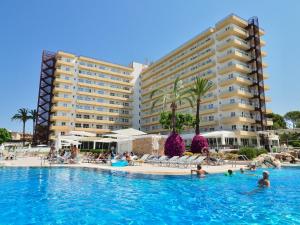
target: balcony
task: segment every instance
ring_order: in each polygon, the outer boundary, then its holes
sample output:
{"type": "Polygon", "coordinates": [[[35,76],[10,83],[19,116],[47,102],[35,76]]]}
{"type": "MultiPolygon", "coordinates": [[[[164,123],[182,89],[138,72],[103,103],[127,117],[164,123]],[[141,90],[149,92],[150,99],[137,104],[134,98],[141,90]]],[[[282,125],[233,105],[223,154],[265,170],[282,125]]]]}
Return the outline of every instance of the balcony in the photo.
{"type": "Polygon", "coordinates": [[[248,36],[248,32],[242,28],[235,25],[231,25],[230,24],[229,29],[218,32],[216,36],[217,40],[220,40],[230,35],[238,36],[239,37],[243,39],[247,38],[248,36]]]}
{"type": "Polygon", "coordinates": [[[52,98],[52,103],[63,102],[70,102],[68,103],[72,102],[72,99],[71,98],[67,98],[55,96],[52,98]]]}
{"type": "Polygon", "coordinates": [[[72,129],[70,128],[72,127],[66,126],[52,125],[50,126],[50,130],[62,132],[68,132],[72,129]]]}
{"type": "Polygon", "coordinates": [[[210,114],[216,112],[217,112],[217,107],[212,107],[214,108],[206,108],[204,109],[200,108],[200,115],[206,114],[210,114]]]}
{"type": "Polygon", "coordinates": [[[66,112],[70,112],[72,108],[71,107],[57,106],[52,106],[51,111],[52,112],[62,111],[66,112]]]}
{"type": "Polygon", "coordinates": [[[54,94],[57,93],[61,92],[66,93],[70,93],[68,94],[72,93],[72,90],[71,89],[67,89],[62,87],[54,87],[53,92],[54,94]]]}
{"type": "Polygon", "coordinates": [[[269,75],[267,73],[263,73],[263,78],[264,80],[269,79],[269,75]]]}
{"type": "Polygon", "coordinates": [[[91,128],[87,128],[79,127],[81,128],[75,127],[74,130],[77,131],[83,131],[95,133],[106,133],[111,131],[108,129],[103,129],[91,128]]]}
{"type": "Polygon", "coordinates": [[[273,126],[273,120],[269,118],[267,118],[266,122],[266,126],[273,126]]]}
{"type": "Polygon", "coordinates": [[[274,112],[270,109],[266,109],[266,114],[270,114],[274,112]]]}
{"type": "Polygon", "coordinates": [[[243,109],[247,110],[252,111],[254,110],[254,106],[249,104],[235,103],[229,103],[227,104],[222,104],[221,106],[221,110],[225,110],[224,111],[228,110],[239,109],[243,109]]]}
{"type": "Polygon", "coordinates": [[[71,120],[71,118],[66,116],[51,116],[51,121],[62,121],[66,122],[71,120]]]}
{"type": "Polygon", "coordinates": [[[74,67],[74,64],[70,62],[67,62],[59,59],[56,61],[56,65],[59,66],[63,65],[64,66],[74,67]]]}
{"type": "Polygon", "coordinates": [[[239,96],[247,98],[252,98],[253,96],[253,94],[251,92],[242,90],[234,90],[230,91],[226,90],[226,91],[221,92],[220,97],[222,98],[226,98],[234,96],[239,96]]]}
{"type": "Polygon", "coordinates": [[[224,74],[235,71],[237,72],[246,73],[250,73],[251,71],[249,67],[250,66],[246,66],[238,63],[231,63],[220,67],[219,69],[218,67],[218,70],[220,74],[224,74]]]}
{"type": "Polygon", "coordinates": [[[217,97],[216,95],[213,95],[208,97],[204,97],[201,99],[201,103],[205,103],[209,102],[214,101],[218,98],[217,97]]]}
{"type": "Polygon", "coordinates": [[[70,71],[63,70],[59,68],[56,68],[54,75],[56,76],[62,74],[64,74],[68,75],[73,76],[73,73],[70,71]]]}
{"type": "Polygon", "coordinates": [[[246,62],[250,61],[251,59],[248,53],[240,51],[241,50],[229,50],[229,53],[228,53],[218,56],[218,62],[221,63],[222,63],[228,60],[233,58],[241,61],[246,62]]]}
{"type": "Polygon", "coordinates": [[[217,120],[200,120],[200,127],[208,126],[215,125],[217,124],[217,120]]]}
{"type": "Polygon", "coordinates": [[[231,47],[235,47],[239,49],[246,50],[250,49],[249,48],[249,44],[245,41],[236,37],[230,37],[230,38],[217,45],[217,50],[219,51],[223,51],[223,50],[228,48],[231,47]]]}
{"type": "Polygon", "coordinates": [[[267,102],[271,102],[272,101],[271,97],[267,96],[265,96],[265,101],[267,102]]]}
{"type": "Polygon", "coordinates": [[[264,90],[266,91],[270,90],[270,86],[266,84],[264,84],[264,90]]]}
{"type": "Polygon", "coordinates": [[[221,120],[221,122],[225,124],[230,123],[228,124],[235,123],[255,123],[255,120],[251,118],[247,117],[238,116],[234,116],[232,117],[223,117],[221,120]]]}
{"type": "Polygon", "coordinates": [[[245,85],[247,86],[252,84],[253,82],[250,77],[249,79],[248,77],[237,74],[234,74],[235,76],[228,78],[222,79],[220,82],[220,86],[225,86],[237,83],[238,84],[245,85]]]}
{"type": "Polygon", "coordinates": [[[248,131],[241,130],[233,132],[238,136],[247,137],[255,137],[256,139],[257,134],[256,136],[256,132],[252,131],[248,131]]]}
{"type": "Polygon", "coordinates": [[[261,51],[261,55],[262,57],[266,57],[267,55],[268,54],[264,51],[261,51]]]}
{"type": "Polygon", "coordinates": [[[54,80],[54,84],[58,84],[63,83],[72,85],[74,83],[70,80],[63,79],[56,77],[54,80]]]}

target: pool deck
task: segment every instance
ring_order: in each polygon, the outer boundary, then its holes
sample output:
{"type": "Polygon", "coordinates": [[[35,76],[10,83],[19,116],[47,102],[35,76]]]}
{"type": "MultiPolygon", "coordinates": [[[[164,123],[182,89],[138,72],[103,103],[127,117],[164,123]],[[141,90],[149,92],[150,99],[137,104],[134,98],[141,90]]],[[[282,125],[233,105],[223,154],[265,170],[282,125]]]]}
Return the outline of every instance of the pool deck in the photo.
{"type": "MultiPolygon", "coordinates": [[[[191,173],[191,168],[184,168],[164,167],[152,165],[145,163],[140,165],[121,167],[113,167],[109,165],[90,163],[68,164],[49,164],[46,160],[45,164],[39,157],[23,157],[16,160],[4,160],[0,161],[0,166],[11,167],[59,167],[82,168],[88,168],[108,170],[116,171],[120,171],[132,173],[152,174],[167,175],[186,175],[191,173]]],[[[237,164],[236,166],[229,165],[225,165],[215,166],[211,166],[203,165],[203,169],[210,173],[222,173],[227,172],[228,169],[232,169],[233,171],[238,170],[242,167],[246,166],[237,164]]]]}

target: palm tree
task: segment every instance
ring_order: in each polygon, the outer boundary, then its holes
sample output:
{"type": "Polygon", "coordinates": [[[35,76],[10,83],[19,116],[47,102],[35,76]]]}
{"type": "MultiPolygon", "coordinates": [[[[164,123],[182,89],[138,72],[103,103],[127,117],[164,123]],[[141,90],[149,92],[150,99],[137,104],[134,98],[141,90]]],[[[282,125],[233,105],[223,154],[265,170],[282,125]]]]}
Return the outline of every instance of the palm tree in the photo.
{"type": "Polygon", "coordinates": [[[17,114],[16,114],[10,119],[14,120],[18,120],[22,122],[23,124],[23,146],[25,146],[25,128],[27,120],[31,119],[30,118],[29,114],[28,109],[24,108],[22,108],[17,111],[17,114]]]}
{"type": "Polygon", "coordinates": [[[196,123],[195,131],[195,135],[192,141],[191,146],[191,151],[194,153],[200,153],[204,150],[203,149],[208,147],[208,144],[207,139],[200,135],[200,109],[201,99],[213,86],[213,84],[206,79],[205,79],[197,77],[196,78],[193,85],[189,90],[189,92],[196,100],[197,107],[196,110],[196,119],[195,123],[196,123]]]}
{"type": "Polygon", "coordinates": [[[196,78],[193,85],[189,90],[189,91],[191,94],[196,100],[196,126],[195,131],[196,135],[199,135],[200,133],[200,109],[201,99],[213,86],[213,84],[206,79],[197,77],[196,78]]]}
{"type": "Polygon", "coordinates": [[[194,97],[190,95],[187,90],[184,90],[184,85],[183,87],[182,81],[179,80],[179,78],[176,78],[172,91],[170,92],[167,90],[156,89],[151,92],[150,98],[153,99],[154,95],[157,93],[164,93],[159,97],[157,98],[153,101],[151,109],[153,110],[153,109],[157,103],[162,103],[163,107],[163,111],[164,110],[167,103],[172,103],[170,104],[171,112],[171,123],[172,131],[165,143],[165,155],[172,157],[175,156],[182,156],[185,150],[185,143],[181,136],[177,133],[176,132],[176,116],[177,104],[181,105],[184,101],[188,102],[193,107],[193,103],[192,98],[194,97]]]}
{"type": "Polygon", "coordinates": [[[34,136],[35,126],[38,116],[38,114],[36,109],[31,110],[29,111],[30,119],[32,119],[33,123],[33,133],[32,133],[34,136]]]}
{"type": "Polygon", "coordinates": [[[172,114],[172,124],[171,122],[172,132],[175,133],[176,131],[176,116],[177,104],[182,105],[183,102],[186,101],[193,107],[193,102],[191,98],[193,98],[193,96],[188,96],[189,92],[189,90],[184,90],[184,87],[181,80],[177,77],[174,83],[173,89],[170,94],[168,91],[162,91],[160,87],[152,91],[149,98],[153,99],[154,95],[161,92],[164,94],[157,98],[152,102],[152,104],[151,111],[158,104],[156,103],[162,102],[163,106],[163,110],[164,110],[166,106],[170,101],[170,106],[172,114]]]}

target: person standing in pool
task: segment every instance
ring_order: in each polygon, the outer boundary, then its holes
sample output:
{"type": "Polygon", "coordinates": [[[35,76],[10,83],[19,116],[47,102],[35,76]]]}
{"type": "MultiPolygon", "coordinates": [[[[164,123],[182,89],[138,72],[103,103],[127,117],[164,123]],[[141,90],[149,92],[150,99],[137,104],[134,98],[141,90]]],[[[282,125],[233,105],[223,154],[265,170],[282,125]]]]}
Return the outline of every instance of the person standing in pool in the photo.
{"type": "Polygon", "coordinates": [[[199,163],[197,166],[197,170],[191,170],[191,174],[195,173],[194,172],[200,177],[205,177],[206,174],[208,174],[207,171],[203,170],[201,165],[199,163]]]}
{"type": "Polygon", "coordinates": [[[260,187],[270,187],[269,174],[269,172],[268,171],[264,171],[262,175],[263,175],[263,178],[258,181],[259,188],[260,187]]]}

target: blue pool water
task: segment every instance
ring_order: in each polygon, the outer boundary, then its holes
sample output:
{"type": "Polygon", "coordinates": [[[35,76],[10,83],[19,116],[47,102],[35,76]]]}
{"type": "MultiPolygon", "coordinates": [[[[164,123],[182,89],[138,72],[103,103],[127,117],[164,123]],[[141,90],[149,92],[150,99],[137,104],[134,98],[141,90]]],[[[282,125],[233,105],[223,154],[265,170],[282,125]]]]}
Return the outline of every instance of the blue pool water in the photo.
{"type": "MultiPolygon", "coordinates": [[[[136,175],[119,172],[106,172],[98,170],[84,169],[53,168],[49,169],[37,168],[0,168],[0,224],[148,224],[280,224],[300,224],[300,169],[288,169],[270,170],[271,188],[255,191],[258,177],[238,174],[231,177],[220,175],[211,175],[202,180],[194,176],[166,176],[136,175]]],[[[256,172],[260,175],[261,171],[256,172]]]]}

